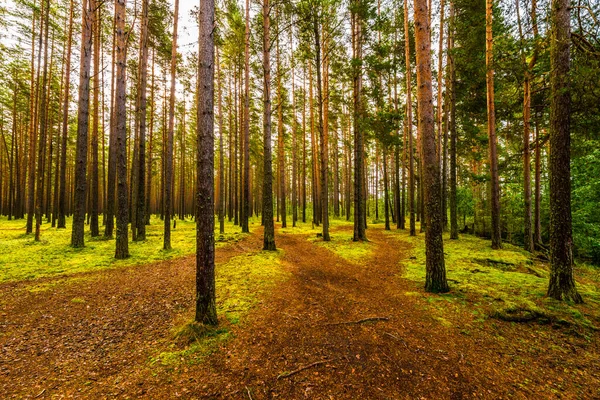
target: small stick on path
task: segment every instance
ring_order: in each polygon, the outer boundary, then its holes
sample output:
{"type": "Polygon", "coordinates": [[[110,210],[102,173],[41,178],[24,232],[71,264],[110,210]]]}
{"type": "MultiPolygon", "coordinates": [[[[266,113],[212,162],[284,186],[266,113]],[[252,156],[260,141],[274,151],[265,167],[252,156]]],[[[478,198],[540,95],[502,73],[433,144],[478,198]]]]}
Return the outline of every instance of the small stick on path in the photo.
{"type": "Polygon", "coordinates": [[[288,372],[284,372],[280,374],[277,376],[277,380],[284,378],[287,378],[298,373],[310,368],[324,364],[337,360],[337,358],[335,359],[326,360],[314,362],[310,364],[303,366],[302,366],[295,370],[288,372]]]}
{"type": "Polygon", "coordinates": [[[324,324],[325,326],[346,325],[361,324],[366,322],[377,321],[389,321],[390,317],[368,317],[370,318],[366,318],[355,321],[349,321],[332,323],[328,323],[324,324]]]}

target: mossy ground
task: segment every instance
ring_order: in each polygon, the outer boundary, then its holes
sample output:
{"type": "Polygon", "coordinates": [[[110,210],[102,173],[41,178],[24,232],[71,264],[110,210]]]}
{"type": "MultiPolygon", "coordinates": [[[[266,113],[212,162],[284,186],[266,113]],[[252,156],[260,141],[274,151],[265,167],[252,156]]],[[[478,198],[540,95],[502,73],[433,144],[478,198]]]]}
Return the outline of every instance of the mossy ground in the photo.
{"type": "MultiPolygon", "coordinates": [[[[583,331],[597,330],[600,319],[600,277],[597,268],[583,264],[575,266],[575,272],[578,289],[586,303],[582,305],[556,301],[546,297],[549,272],[549,263],[542,262],[520,248],[505,243],[502,250],[492,250],[489,241],[470,235],[461,235],[459,240],[449,240],[449,235],[444,233],[444,247],[447,276],[451,289],[450,293],[439,295],[423,294],[428,306],[435,314],[435,319],[443,319],[442,325],[449,325],[449,310],[471,312],[474,322],[483,322],[490,317],[508,320],[535,320],[570,326],[583,331]]],[[[391,230],[389,234],[414,245],[409,258],[403,261],[404,269],[403,276],[418,286],[423,285],[425,280],[425,255],[424,234],[419,234],[415,237],[410,237],[406,231],[391,230]]],[[[418,292],[406,293],[419,296],[418,292]]]]}
{"type": "Polygon", "coordinates": [[[289,273],[284,270],[281,258],[284,252],[280,250],[273,252],[263,251],[251,253],[234,257],[227,262],[216,266],[217,314],[223,317],[218,328],[212,328],[188,322],[192,318],[185,314],[173,330],[174,342],[168,345],[167,349],[151,359],[151,364],[157,364],[169,368],[182,364],[197,364],[217,349],[219,345],[232,337],[230,327],[244,322],[244,318],[250,310],[254,307],[264,298],[264,294],[288,277],[289,273]]]}
{"type": "MultiPolygon", "coordinates": [[[[71,220],[67,219],[67,229],[51,228],[49,223],[43,223],[40,242],[35,241],[33,235],[25,235],[25,220],[8,221],[3,218],[0,222],[0,283],[25,280],[93,271],[109,268],[145,264],[150,262],[171,259],[195,253],[195,222],[190,220],[177,220],[176,228],[171,230],[172,250],[167,251],[163,250],[163,221],[153,216],[147,228],[146,240],[139,242],[129,241],[130,258],[123,260],[114,259],[115,241],[102,237],[92,238],[86,225],[85,247],[80,249],[70,247],[71,231],[71,220]]],[[[215,239],[217,247],[239,240],[246,235],[241,233],[241,228],[227,221],[224,235],[218,234],[218,223],[216,223],[215,239]]],[[[261,224],[256,220],[250,220],[250,231],[255,229],[261,224]]]]}

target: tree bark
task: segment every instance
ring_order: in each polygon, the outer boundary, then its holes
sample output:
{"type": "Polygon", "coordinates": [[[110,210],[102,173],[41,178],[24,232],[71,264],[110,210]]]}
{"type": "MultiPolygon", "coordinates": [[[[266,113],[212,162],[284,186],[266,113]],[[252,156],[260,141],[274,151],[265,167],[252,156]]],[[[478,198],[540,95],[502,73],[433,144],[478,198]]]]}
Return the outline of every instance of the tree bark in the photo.
{"type": "Polygon", "coordinates": [[[74,202],[73,223],[71,241],[73,247],[84,247],[84,227],[86,192],[86,177],[88,146],[90,73],[90,67],[92,44],[92,38],[91,34],[92,24],[92,0],[84,0],[83,5],[82,36],[80,70],[77,135],[76,156],[75,183],[74,202]]]}
{"type": "Polygon", "coordinates": [[[441,194],[439,166],[436,150],[433,109],[432,76],[431,71],[431,46],[430,27],[428,17],[428,8],[426,0],[414,0],[415,17],[415,31],[417,66],[417,82],[418,128],[420,132],[423,173],[422,181],[424,192],[424,201],[426,222],[427,228],[425,233],[426,253],[426,280],[425,289],[430,292],[449,292],[446,276],[442,235],[443,227],[443,221],[441,211],[441,194]]]}
{"type": "Polygon", "coordinates": [[[501,237],[500,212],[500,192],[498,166],[497,143],[497,138],[495,129],[494,78],[493,43],[492,21],[493,15],[493,0],[486,0],[486,80],[487,88],[488,138],[489,142],[488,147],[488,151],[490,171],[491,214],[491,226],[492,248],[498,249],[502,248],[501,237]]]}
{"type": "Polygon", "coordinates": [[[214,115],[213,111],[214,103],[214,41],[215,9],[214,0],[201,0],[199,8],[199,54],[197,125],[197,149],[198,153],[197,162],[196,223],[196,305],[195,322],[211,325],[217,325],[215,285],[214,210],[214,177],[213,173],[214,157],[214,115]]]}
{"type": "Polygon", "coordinates": [[[456,75],[453,52],[454,46],[454,21],[455,15],[454,6],[451,2],[450,7],[450,13],[448,47],[448,66],[450,81],[449,89],[450,93],[450,102],[449,106],[450,110],[449,122],[450,140],[450,176],[449,180],[450,188],[449,196],[450,214],[450,238],[455,240],[459,238],[458,232],[457,197],[457,157],[456,153],[457,139],[456,116],[456,75]]]}
{"type": "Polygon", "coordinates": [[[264,172],[263,187],[263,211],[264,231],[263,250],[276,250],[274,235],[273,208],[273,194],[272,185],[273,181],[272,166],[271,121],[271,83],[270,50],[271,46],[270,41],[270,9],[269,0],[263,0],[263,72],[264,76],[263,87],[263,102],[264,106],[263,129],[264,172]]]}
{"type": "Polygon", "coordinates": [[[406,120],[405,127],[408,140],[407,156],[408,158],[408,200],[409,224],[409,236],[416,236],[415,189],[414,153],[412,127],[412,96],[411,77],[410,54],[410,39],[408,21],[409,17],[408,8],[408,0],[404,0],[404,25],[405,47],[406,73],[406,120]]]}
{"type": "Polygon", "coordinates": [[[175,96],[176,76],[177,54],[178,18],[179,4],[179,0],[175,0],[174,20],[170,74],[171,80],[169,104],[169,117],[165,161],[164,202],[164,235],[163,250],[169,250],[172,248],[171,243],[171,226],[173,187],[173,143],[174,131],[175,109],[175,96]]]}
{"type": "Polygon", "coordinates": [[[249,104],[250,98],[250,63],[249,59],[250,43],[250,0],[246,0],[246,16],[245,39],[245,78],[244,82],[245,86],[244,95],[244,111],[243,158],[243,176],[242,213],[241,224],[242,232],[249,233],[249,217],[251,213],[250,200],[250,132],[249,124],[250,114],[250,108],[249,104]]]}
{"type": "Polygon", "coordinates": [[[550,241],[551,267],[548,291],[548,296],[558,300],[572,301],[576,303],[582,303],[583,299],[577,290],[573,274],[573,248],[571,209],[570,142],[570,128],[571,98],[569,74],[570,66],[570,0],[553,0],[551,14],[551,48],[550,52],[551,68],[550,158],[549,164],[550,174],[550,241]]]}
{"type": "MultiPolygon", "coordinates": [[[[313,30],[315,41],[317,84],[318,108],[319,116],[318,127],[320,139],[320,167],[321,177],[320,181],[321,189],[321,197],[320,201],[321,209],[322,233],[324,241],[330,241],[329,228],[328,203],[328,173],[327,169],[328,159],[328,136],[327,129],[323,124],[328,122],[324,120],[324,114],[327,115],[327,110],[323,110],[328,107],[328,101],[324,100],[322,84],[321,63],[321,42],[319,25],[318,21],[319,17],[316,10],[314,10],[315,14],[313,24],[313,30]]],[[[327,63],[325,59],[323,62],[323,71],[327,67],[327,63]]],[[[325,97],[328,97],[327,88],[325,89],[325,97]]]]}
{"type": "Polygon", "coordinates": [[[128,35],[125,30],[126,8],[126,0],[116,0],[115,4],[116,24],[116,61],[117,71],[116,75],[115,126],[115,136],[116,150],[115,154],[116,168],[117,199],[116,226],[116,240],[115,259],[123,259],[129,257],[128,244],[128,226],[129,218],[128,200],[127,167],[126,91],[127,40],[128,35]]]}

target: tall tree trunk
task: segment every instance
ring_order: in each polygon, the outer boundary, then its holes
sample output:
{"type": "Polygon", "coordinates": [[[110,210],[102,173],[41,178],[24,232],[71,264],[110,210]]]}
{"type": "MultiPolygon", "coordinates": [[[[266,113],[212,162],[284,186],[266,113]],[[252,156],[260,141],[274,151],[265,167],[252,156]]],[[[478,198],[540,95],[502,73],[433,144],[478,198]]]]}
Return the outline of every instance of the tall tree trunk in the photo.
{"type": "Polygon", "coordinates": [[[442,101],[444,80],[443,77],[444,70],[443,66],[444,34],[444,30],[445,0],[440,0],[440,30],[439,37],[438,60],[437,93],[437,145],[438,165],[442,165],[441,172],[441,180],[442,184],[441,193],[442,215],[444,230],[447,225],[446,190],[446,159],[445,155],[446,149],[445,143],[447,142],[447,132],[445,129],[443,124],[445,112],[444,111],[444,106],[442,101]],[[444,147],[442,145],[444,141],[444,147]]]}
{"type": "Polygon", "coordinates": [[[35,240],[40,241],[40,229],[42,221],[42,207],[44,192],[43,188],[46,145],[46,139],[48,128],[47,118],[48,108],[46,104],[48,100],[46,91],[48,78],[48,47],[49,25],[49,11],[50,1],[46,0],[45,5],[42,9],[42,18],[45,18],[44,25],[44,57],[42,79],[41,85],[40,116],[40,131],[37,167],[37,185],[36,189],[35,214],[36,219],[35,230],[35,240]]]}
{"type": "MultiPolygon", "coordinates": [[[[277,140],[278,148],[278,154],[277,158],[278,162],[278,176],[279,196],[278,203],[279,213],[281,220],[281,227],[286,229],[287,225],[286,194],[285,163],[285,134],[283,112],[284,100],[282,83],[281,58],[279,42],[279,33],[276,39],[277,59],[276,57],[277,71],[277,92],[278,106],[277,104],[278,122],[277,126],[278,130],[278,136],[277,140]]],[[[276,13],[276,19],[278,19],[278,13],[276,13]]]]}
{"type": "Polygon", "coordinates": [[[171,80],[169,104],[169,117],[165,159],[164,208],[164,237],[163,250],[171,250],[171,223],[173,188],[173,143],[174,131],[175,109],[176,63],[177,65],[177,47],[179,0],[175,0],[175,5],[173,35],[170,74],[171,80]]]}
{"type": "Polygon", "coordinates": [[[123,259],[129,257],[128,244],[128,223],[129,219],[128,212],[127,160],[126,97],[126,76],[127,54],[127,39],[128,35],[125,30],[126,8],[126,0],[116,0],[115,6],[116,22],[116,64],[117,68],[116,79],[115,121],[116,165],[117,196],[116,241],[115,259],[123,259]]]}
{"type": "Polygon", "coordinates": [[[151,90],[149,131],[149,145],[146,172],[146,193],[145,197],[146,203],[145,209],[146,213],[146,224],[150,225],[150,217],[152,212],[151,207],[152,181],[153,157],[153,137],[154,123],[155,101],[155,86],[154,82],[155,72],[155,50],[153,47],[152,52],[152,73],[150,86],[151,90]]]}
{"type": "MultiPolygon", "coordinates": [[[[362,94],[362,23],[360,15],[355,12],[352,15],[352,33],[353,57],[356,64],[353,75],[354,127],[354,226],[353,241],[362,241],[367,240],[365,230],[366,226],[365,221],[366,214],[365,211],[363,170],[364,172],[364,134],[360,125],[363,110],[361,98],[362,94]]],[[[358,6],[362,0],[356,0],[358,6]]]]}
{"type": "Polygon", "coordinates": [[[90,232],[92,237],[99,237],[99,171],[98,148],[99,126],[100,121],[99,106],[100,101],[99,97],[100,93],[100,46],[101,48],[100,37],[101,21],[100,4],[95,0],[91,0],[93,3],[92,27],[93,45],[93,59],[94,67],[93,90],[92,119],[92,125],[91,152],[92,159],[91,168],[91,181],[90,224],[90,232]]]}
{"type": "MultiPolygon", "coordinates": [[[[37,63],[38,67],[36,73],[35,62],[35,13],[33,13],[32,30],[32,45],[31,72],[29,112],[30,119],[29,128],[29,143],[27,193],[27,209],[26,234],[33,233],[33,220],[35,208],[35,160],[37,141],[37,116],[39,93],[40,88],[39,79],[41,60],[41,52],[43,33],[43,13],[40,13],[40,29],[37,58],[37,63]]],[[[40,0],[43,12],[43,0],[40,0]]],[[[34,6],[38,3],[34,2],[34,6]]]]}
{"type": "Polygon", "coordinates": [[[64,85],[63,91],[64,95],[63,104],[61,146],[60,165],[59,192],[58,213],[57,228],[66,228],[66,189],[67,153],[69,118],[70,80],[72,44],[74,5],[73,0],[70,0],[69,25],[67,37],[64,85]]]}
{"type": "Polygon", "coordinates": [[[406,114],[407,118],[405,123],[406,135],[408,138],[408,143],[407,152],[409,169],[408,190],[408,210],[410,218],[410,236],[416,236],[415,193],[414,153],[413,146],[412,121],[412,93],[411,80],[410,53],[410,42],[408,22],[408,0],[404,0],[404,25],[405,47],[406,73],[406,114]]]}
{"type": "Polygon", "coordinates": [[[271,46],[270,41],[270,9],[269,0],[263,0],[263,72],[264,76],[263,87],[263,102],[264,106],[263,129],[264,162],[263,199],[263,209],[264,233],[263,250],[275,250],[276,248],[274,237],[273,207],[273,194],[272,186],[273,180],[272,171],[271,126],[271,83],[270,50],[271,46]]]}
{"type": "Polygon", "coordinates": [[[298,216],[298,145],[297,141],[298,129],[296,115],[296,108],[295,77],[295,69],[293,53],[293,29],[290,29],[290,48],[292,49],[291,60],[291,75],[292,107],[292,226],[296,227],[298,216]]]}
{"type": "Polygon", "coordinates": [[[250,35],[250,0],[246,0],[246,17],[245,40],[245,68],[244,115],[243,156],[243,191],[242,218],[241,222],[242,232],[249,233],[249,217],[251,213],[250,202],[250,127],[249,129],[250,109],[249,103],[250,95],[250,63],[249,59],[250,35]]]}
{"type": "Polygon", "coordinates": [[[71,244],[74,247],[84,247],[84,225],[86,193],[86,177],[88,146],[89,110],[90,74],[90,67],[92,44],[92,34],[91,36],[92,24],[93,0],[84,0],[83,5],[82,38],[81,51],[80,72],[77,137],[74,204],[73,221],[71,244]]]}
{"type": "Polygon", "coordinates": [[[487,94],[488,132],[489,148],[490,182],[491,204],[491,225],[492,249],[498,249],[502,248],[501,237],[500,212],[500,195],[497,148],[497,138],[495,128],[494,77],[493,44],[492,19],[493,15],[493,0],[486,0],[486,74],[487,94]]]}
{"type": "Polygon", "coordinates": [[[456,154],[457,138],[456,115],[456,75],[453,52],[454,44],[454,23],[455,13],[453,3],[450,3],[450,10],[449,32],[448,43],[448,67],[450,82],[449,86],[450,98],[450,102],[449,106],[450,110],[449,122],[450,140],[450,176],[449,180],[450,186],[449,198],[450,212],[450,239],[458,239],[457,190],[457,163],[456,154]]]}
{"type": "MultiPolygon", "coordinates": [[[[319,116],[318,125],[320,140],[320,167],[321,177],[320,181],[321,189],[321,197],[320,201],[321,209],[322,233],[324,241],[330,241],[329,229],[328,202],[328,134],[324,119],[324,114],[327,115],[325,108],[328,108],[328,100],[324,100],[322,84],[321,67],[321,46],[320,31],[318,22],[319,16],[314,9],[315,14],[314,17],[313,26],[315,41],[316,66],[317,78],[317,91],[319,116]]],[[[327,62],[324,58],[323,63],[323,70],[327,69],[327,62]]],[[[327,87],[325,97],[328,97],[327,87]]]]}
{"type": "Polygon", "coordinates": [[[427,229],[425,233],[426,253],[426,280],[425,289],[430,292],[448,292],[449,288],[446,279],[442,233],[443,229],[443,222],[441,210],[441,194],[439,166],[436,154],[436,148],[434,126],[431,63],[431,46],[430,27],[428,19],[428,9],[426,0],[414,0],[415,17],[415,31],[417,66],[417,93],[418,115],[418,127],[421,139],[421,154],[423,158],[423,180],[425,213],[427,229]]]}
{"type": "Polygon", "coordinates": [[[573,267],[574,263],[572,249],[573,245],[572,230],[571,207],[570,140],[571,97],[569,76],[570,64],[570,2],[566,0],[553,0],[551,14],[551,48],[550,52],[551,68],[550,159],[549,163],[550,175],[550,241],[551,267],[548,291],[548,296],[558,300],[572,301],[576,303],[582,303],[583,299],[577,290],[573,274],[573,267]]]}
{"type": "Polygon", "coordinates": [[[142,10],[140,32],[139,78],[138,97],[136,115],[136,120],[138,124],[139,137],[138,140],[138,155],[137,166],[138,170],[137,179],[137,186],[133,189],[137,191],[135,209],[136,207],[136,220],[131,223],[135,225],[137,233],[136,240],[141,241],[146,239],[145,225],[146,225],[146,166],[146,124],[147,102],[146,85],[147,87],[148,51],[148,0],[142,0],[142,10]]]}
{"type": "Polygon", "coordinates": [[[117,142],[116,137],[116,115],[115,102],[116,96],[115,89],[116,75],[117,77],[116,66],[116,46],[117,34],[116,19],[117,8],[115,6],[113,22],[113,33],[111,69],[111,93],[110,116],[109,147],[107,181],[107,191],[106,220],[104,238],[111,238],[114,230],[114,222],[116,199],[116,176],[117,172],[116,155],[117,142]]]}
{"type": "Polygon", "coordinates": [[[535,243],[539,244],[543,243],[542,237],[541,218],[541,148],[538,123],[538,119],[536,116],[535,121],[535,140],[536,144],[535,153],[535,195],[534,199],[535,203],[534,212],[534,235],[535,243]]]}
{"type": "Polygon", "coordinates": [[[218,95],[218,107],[219,129],[219,200],[218,207],[219,229],[220,234],[225,234],[225,218],[224,214],[225,196],[224,162],[223,134],[224,134],[222,101],[222,82],[219,54],[219,48],[216,46],[216,58],[218,95]]]}
{"type": "Polygon", "coordinates": [[[305,223],[306,221],[306,183],[307,179],[306,174],[307,174],[306,165],[307,161],[306,130],[306,99],[307,95],[306,84],[306,64],[303,69],[303,103],[302,126],[302,144],[303,148],[302,169],[302,222],[305,223]]]}
{"type": "Polygon", "coordinates": [[[213,175],[214,153],[214,115],[213,111],[214,103],[214,41],[215,11],[214,0],[201,0],[199,10],[199,53],[197,132],[197,146],[198,150],[197,167],[196,222],[196,305],[195,322],[211,325],[217,325],[215,285],[214,242],[214,180],[213,175]]]}

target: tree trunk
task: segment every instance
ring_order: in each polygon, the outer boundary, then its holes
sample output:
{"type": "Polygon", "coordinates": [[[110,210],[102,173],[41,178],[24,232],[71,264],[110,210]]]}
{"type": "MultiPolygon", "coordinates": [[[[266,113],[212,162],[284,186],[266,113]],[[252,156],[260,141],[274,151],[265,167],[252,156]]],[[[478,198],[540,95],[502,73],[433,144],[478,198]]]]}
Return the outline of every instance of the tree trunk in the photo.
{"type": "Polygon", "coordinates": [[[128,198],[127,175],[127,132],[126,125],[127,121],[126,116],[126,76],[127,54],[127,39],[128,35],[125,30],[126,8],[126,0],[116,0],[115,6],[116,22],[116,61],[117,71],[116,75],[115,126],[115,136],[116,150],[115,155],[116,167],[117,195],[116,242],[115,259],[123,259],[129,257],[128,244],[128,198]]]}
{"type": "Polygon", "coordinates": [[[114,230],[114,217],[115,213],[116,197],[115,193],[116,189],[116,149],[117,145],[116,136],[116,114],[115,103],[116,95],[115,90],[116,74],[116,42],[117,38],[116,17],[117,6],[115,8],[113,22],[113,35],[112,52],[111,87],[110,121],[109,142],[108,170],[107,183],[107,191],[106,220],[104,238],[111,238],[114,230]]]}
{"type": "Polygon", "coordinates": [[[196,221],[196,305],[195,322],[212,325],[217,325],[215,285],[214,212],[214,180],[213,175],[214,153],[214,116],[213,112],[214,102],[214,39],[215,9],[214,0],[202,0],[199,6],[199,56],[197,126],[197,147],[198,151],[197,166],[196,221]]]}
{"type": "Polygon", "coordinates": [[[497,148],[497,139],[495,129],[494,79],[493,48],[492,17],[493,15],[493,0],[486,0],[486,76],[487,92],[488,134],[489,160],[491,180],[490,181],[491,205],[491,226],[492,248],[499,249],[502,247],[501,238],[500,213],[500,195],[497,148]]]}
{"type": "Polygon", "coordinates": [[[270,11],[269,0],[263,0],[263,72],[264,76],[263,87],[263,96],[264,112],[263,123],[264,169],[263,192],[263,207],[264,235],[263,250],[276,250],[274,235],[273,208],[273,194],[272,185],[273,181],[272,166],[271,131],[271,91],[270,50],[271,46],[270,41],[270,11]]]}
{"type": "Polygon", "coordinates": [[[137,226],[135,230],[137,234],[135,240],[142,241],[146,239],[145,225],[146,225],[146,157],[146,124],[147,102],[147,94],[146,89],[147,85],[148,53],[148,0],[142,0],[142,7],[140,41],[139,70],[139,80],[136,116],[136,120],[138,124],[138,155],[137,166],[138,170],[137,177],[137,186],[133,189],[137,191],[135,209],[136,207],[135,220],[131,224],[137,226]]]}
{"type": "Polygon", "coordinates": [[[90,74],[90,67],[92,44],[92,37],[91,33],[92,25],[93,0],[84,0],[83,6],[82,35],[80,71],[77,137],[75,178],[74,206],[71,245],[74,247],[84,247],[84,225],[86,193],[86,177],[88,146],[90,74]]]}
{"type": "Polygon", "coordinates": [[[572,301],[576,303],[582,303],[583,299],[577,290],[573,274],[573,267],[574,263],[572,249],[573,245],[572,232],[571,206],[570,145],[570,128],[571,98],[569,77],[570,63],[570,2],[566,0],[553,0],[551,14],[551,48],[550,52],[551,68],[550,158],[549,164],[550,174],[550,241],[551,267],[548,296],[558,300],[572,301]]]}
{"type": "MultiPolygon", "coordinates": [[[[322,233],[324,241],[330,241],[329,229],[328,206],[328,175],[327,171],[328,157],[328,138],[327,129],[323,124],[328,122],[324,120],[324,114],[327,115],[327,110],[323,109],[328,107],[328,100],[324,101],[322,84],[321,67],[321,42],[317,11],[314,9],[315,14],[314,16],[313,27],[315,42],[316,65],[317,79],[317,89],[319,118],[318,125],[320,140],[320,153],[321,177],[320,181],[321,189],[321,197],[320,201],[321,209],[322,233]]],[[[323,70],[328,67],[325,59],[323,65],[323,70]]],[[[328,97],[328,88],[325,88],[325,97],[328,97]]]]}
{"type": "Polygon", "coordinates": [[[243,158],[243,191],[242,218],[241,222],[242,232],[249,233],[249,217],[251,213],[250,200],[250,132],[249,124],[250,114],[250,108],[249,104],[250,98],[250,63],[249,59],[250,37],[250,0],[246,0],[246,17],[245,40],[245,76],[244,113],[243,158]]]}
{"type": "Polygon", "coordinates": [[[450,96],[450,102],[449,106],[450,110],[449,122],[450,140],[450,176],[449,180],[450,186],[449,200],[450,210],[450,239],[458,239],[457,190],[457,166],[456,151],[457,139],[456,116],[456,75],[453,52],[454,44],[454,22],[455,14],[452,2],[450,5],[450,18],[449,25],[451,30],[449,34],[448,43],[448,67],[450,82],[449,86],[450,96]]]}
{"type": "MultiPolygon", "coordinates": [[[[281,65],[281,50],[279,44],[279,33],[276,40],[277,56],[276,60],[277,68],[277,97],[278,101],[277,110],[278,116],[277,131],[278,156],[277,154],[278,166],[278,181],[279,191],[278,207],[281,220],[281,228],[287,228],[286,191],[285,166],[285,147],[284,124],[283,114],[284,98],[282,90],[283,89],[281,80],[282,76],[281,65]]],[[[276,14],[276,20],[278,17],[276,12],[276,14]]]]}
{"type": "Polygon", "coordinates": [[[408,159],[408,210],[410,219],[409,232],[410,236],[416,236],[415,191],[414,153],[412,127],[412,96],[411,79],[410,52],[410,39],[408,23],[409,18],[408,9],[408,0],[404,0],[404,25],[405,47],[406,73],[406,117],[405,128],[408,139],[407,155],[408,159]]]}
{"type": "Polygon", "coordinates": [[[93,3],[92,27],[93,43],[93,59],[94,67],[93,90],[92,127],[91,150],[92,161],[91,166],[91,179],[90,226],[90,233],[93,238],[99,236],[99,174],[98,143],[100,116],[99,111],[100,101],[99,97],[100,93],[100,49],[101,45],[100,40],[101,18],[100,10],[101,10],[100,4],[95,0],[91,0],[93,3]]]}
{"type": "Polygon", "coordinates": [[[171,60],[170,71],[171,82],[169,104],[169,117],[165,160],[164,203],[164,237],[163,250],[171,250],[171,224],[173,188],[173,144],[174,130],[175,108],[175,97],[176,77],[177,55],[178,18],[179,4],[179,0],[175,0],[173,35],[171,60]]]}
{"type": "MultiPolygon", "coordinates": [[[[353,241],[363,241],[367,240],[365,230],[366,226],[365,222],[365,204],[363,200],[364,192],[363,168],[364,160],[364,136],[360,122],[363,110],[361,98],[362,94],[362,70],[361,66],[362,60],[362,23],[360,15],[355,12],[352,15],[352,34],[353,56],[354,60],[358,65],[354,66],[353,76],[354,128],[354,226],[353,241]]],[[[354,0],[358,3],[362,0],[354,0]]]]}
{"type": "Polygon", "coordinates": [[[428,9],[426,0],[414,0],[415,17],[415,33],[417,65],[417,83],[418,127],[421,139],[421,154],[423,158],[423,179],[425,215],[427,228],[425,233],[426,253],[426,280],[425,289],[430,292],[448,292],[449,288],[446,279],[442,233],[443,229],[443,222],[441,210],[441,195],[439,166],[436,154],[436,147],[434,127],[431,63],[431,47],[430,28],[428,18],[428,9]]]}
{"type": "Polygon", "coordinates": [[[219,197],[218,207],[219,229],[220,234],[225,234],[225,218],[224,214],[225,196],[224,163],[223,133],[224,134],[222,107],[222,80],[220,66],[219,49],[217,46],[216,51],[216,61],[217,75],[218,95],[219,141],[219,197]]]}

